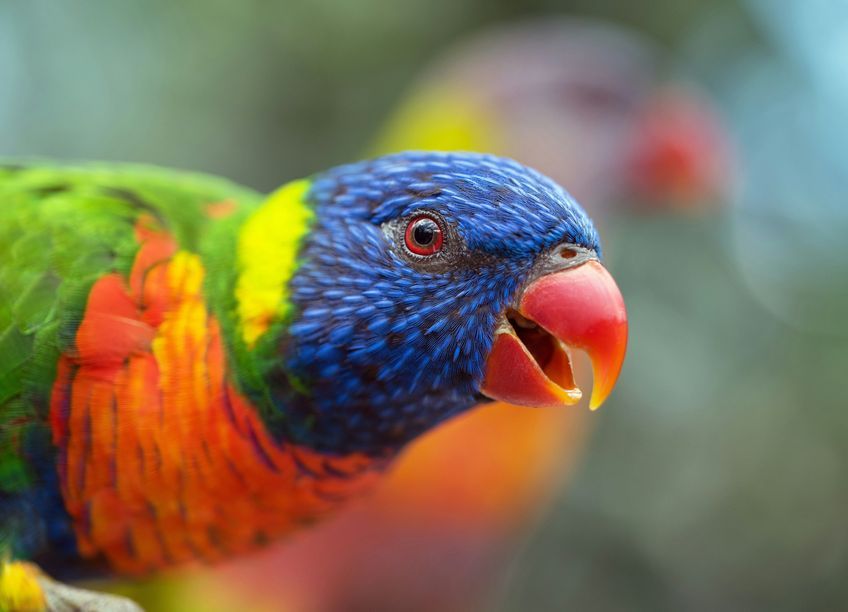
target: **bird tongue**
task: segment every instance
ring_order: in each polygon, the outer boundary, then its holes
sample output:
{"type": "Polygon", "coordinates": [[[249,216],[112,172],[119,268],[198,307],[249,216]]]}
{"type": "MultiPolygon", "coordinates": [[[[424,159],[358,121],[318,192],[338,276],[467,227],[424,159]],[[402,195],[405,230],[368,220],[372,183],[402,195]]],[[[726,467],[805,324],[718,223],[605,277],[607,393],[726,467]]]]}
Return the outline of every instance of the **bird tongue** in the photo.
{"type": "Polygon", "coordinates": [[[582,396],[582,392],[574,384],[570,361],[567,353],[562,346],[558,346],[550,353],[546,362],[538,359],[507,322],[498,331],[487,362],[485,375],[481,390],[484,394],[493,399],[514,404],[537,407],[572,405],[578,402],[582,396]]]}
{"type": "Polygon", "coordinates": [[[499,327],[487,362],[481,391],[490,398],[515,404],[538,407],[573,405],[583,396],[575,384],[566,346],[585,350],[591,359],[594,375],[594,387],[590,403],[592,409],[598,408],[611,392],[621,368],[626,348],[627,322],[623,299],[613,279],[598,261],[590,261],[577,267],[544,276],[532,282],[521,296],[517,315],[509,316],[499,327]]]}

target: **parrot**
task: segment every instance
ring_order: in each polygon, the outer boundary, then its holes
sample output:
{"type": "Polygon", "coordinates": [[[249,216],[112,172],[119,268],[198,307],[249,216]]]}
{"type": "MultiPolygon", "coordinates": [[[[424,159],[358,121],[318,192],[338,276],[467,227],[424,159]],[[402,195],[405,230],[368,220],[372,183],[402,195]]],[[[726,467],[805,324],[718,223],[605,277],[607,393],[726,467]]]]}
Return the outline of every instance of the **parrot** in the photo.
{"type": "MultiPolygon", "coordinates": [[[[547,16],[485,28],[442,53],[406,91],[369,149],[381,155],[406,148],[493,151],[543,170],[577,197],[601,231],[627,230],[632,218],[648,224],[662,216],[703,217],[716,211],[728,189],[729,146],[723,124],[707,98],[692,86],[666,82],[658,75],[658,51],[651,41],[631,29],[597,20],[547,16]]],[[[189,590],[232,596],[234,602],[255,601],[275,608],[283,596],[291,609],[328,612],[338,609],[470,610],[490,609],[521,543],[550,505],[551,497],[577,461],[592,422],[586,410],[528,409],[503,403],[494,403],[457,416],[414,442],[404,451],[374,494],[350,506],[327,523],[296,540],[199,578],[189,590]]]]}
{"type": "Polygon", "coordinates": [[[583,395],[574,380],[571,352],[585,351],[595,368],[590,404],[595,409],[611,394],[627,352],[627,316],[621,292],[603,264],[598,232],[578,202],[555,181],[511,159],[482,153],[407,151],[345,164],[287,184],[266,196],[215,177],[145,166],[12,161],[0,169],[0,609],[51,607],[68,592],[60,582],[95,576],[144,576],[193,563],[213,563],[245,554],[313,525],[373,489],[403,448],[436,426],[484,402],[503,401],[533,409],[573,406],[583,395]]]}

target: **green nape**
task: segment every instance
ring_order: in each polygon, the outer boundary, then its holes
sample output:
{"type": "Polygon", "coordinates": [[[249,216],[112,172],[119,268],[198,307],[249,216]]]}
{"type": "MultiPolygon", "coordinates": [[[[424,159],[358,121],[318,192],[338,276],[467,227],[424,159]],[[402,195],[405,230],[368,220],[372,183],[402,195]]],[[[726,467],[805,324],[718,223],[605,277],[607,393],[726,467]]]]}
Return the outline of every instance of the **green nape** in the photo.
{"type": "Polygon", "coordinates": [[[258,207],[246,210],[217,225],[210,231],[201,245],[200,252],[208,270],[228,270],[233,272],[207,275],[206,291],[226,338],[231,364],[242,392],[248,395],[272,432],[278,432],[284,415],[274,407],[268,384],[269,373],[287,376],[289,386],[302,390],[302,385],[279,365],[280,339],[293,315],[287,286],[299,266],[298,254],[303,240],[308,234],[314,220],[313,204],[309,199],[310,179],[291,181],[268,196],[258,207]]]}

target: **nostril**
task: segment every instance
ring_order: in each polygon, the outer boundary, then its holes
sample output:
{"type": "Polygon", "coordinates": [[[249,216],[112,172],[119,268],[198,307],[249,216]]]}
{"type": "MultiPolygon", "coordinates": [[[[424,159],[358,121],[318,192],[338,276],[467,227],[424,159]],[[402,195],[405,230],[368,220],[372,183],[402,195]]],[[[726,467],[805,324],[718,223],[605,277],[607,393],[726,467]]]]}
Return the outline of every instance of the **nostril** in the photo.
{"type": "Polygon", "coordinates": [[[577,256],[577,251],[569,247],[565,247],[560,250],[560,256],[564,259],[572,259],[577,256]]]}

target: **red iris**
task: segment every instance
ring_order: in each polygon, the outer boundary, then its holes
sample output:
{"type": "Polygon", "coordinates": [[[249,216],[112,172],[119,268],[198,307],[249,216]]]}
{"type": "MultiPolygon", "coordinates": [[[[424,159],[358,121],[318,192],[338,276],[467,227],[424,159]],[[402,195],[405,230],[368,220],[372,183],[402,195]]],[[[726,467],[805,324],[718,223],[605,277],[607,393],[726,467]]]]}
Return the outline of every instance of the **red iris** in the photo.
{"type": "Polygon", "coordinates": [[[413,218],[407,226],[405,233],[405,242],[406,246],[412,253],[422,256],[428,256],[436,253],[441,250],[444,241],[442,229],[438,222],[433,217],[426,215],[420,215],[413,218]]]}

